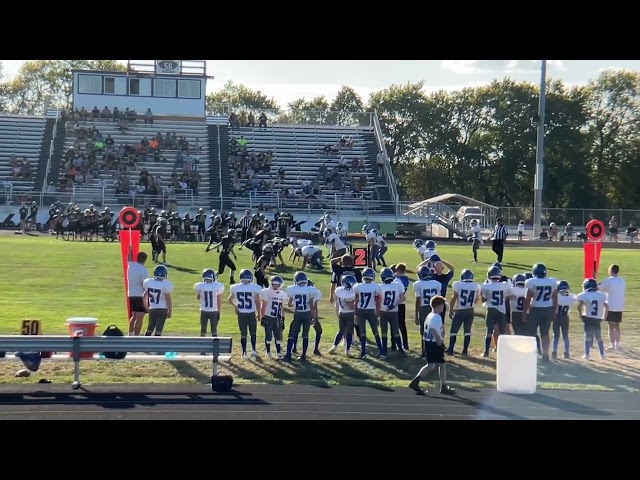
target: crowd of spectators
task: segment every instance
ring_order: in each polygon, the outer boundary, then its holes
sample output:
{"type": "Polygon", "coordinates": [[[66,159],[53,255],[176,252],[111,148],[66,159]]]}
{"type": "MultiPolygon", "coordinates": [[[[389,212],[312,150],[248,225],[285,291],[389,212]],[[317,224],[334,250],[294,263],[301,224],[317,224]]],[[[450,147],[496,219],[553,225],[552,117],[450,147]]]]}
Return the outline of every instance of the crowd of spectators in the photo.
{"type": "MultiPolygon", "coordinates": [[[[121,133],[129,133],[138,119],[135,111],[127,109],[120,113],[115,107],[113,113],[106,107],[101,113],[96,107],[91,113],[83,109],[74,111],[69,117],[66,125],[67,135],[73,135],[75,142],[64,154],[63,167],[65,174],[58,186],[50,185],[47,191],[70,191],[76,186],[85,186],[94,185],[104,188],[108,187],[110,179],[115,189],[116,194],[138,196],[145,195],[151,197],[184,193],[191,189],[196,196],[201,178],[198,170],[200,159],[198,155],[202,148],[199,138],[191,143],[183,136],[179,136],[175,133],[159,133],[149,139],[146,135],[142,139],[122,142],[118,146],[110,134],[104,136],[96,125],[88,126],[79,122],[91,118],[118,122],[121,133]],[[137,179],[133,172],[137,171],[139,162],[167,163],[166,151],[176,151],[173,170],[170,178],[163,178],[158,174],[150,173],[147,168],[140,169],[137,179]],[[125,130],[122,123],[126,122],[125,130]]],[[[153,124],[152,112],[148,110],[149,115],[145,117],[145,124],[153,124]]]]}
{"type": "MultiPolygon", "coordinates": [[[[256,128],[256,119],[253,112],[249,112],[248,116],[244,110],[239,115],[235,113],[231,113],[229,117],[229,124],[232,129],[247,128],[256,128]]],[[[267,128],[267,117],[263,111],[259,116],[257,120],[258,128],[267,128]]]]}

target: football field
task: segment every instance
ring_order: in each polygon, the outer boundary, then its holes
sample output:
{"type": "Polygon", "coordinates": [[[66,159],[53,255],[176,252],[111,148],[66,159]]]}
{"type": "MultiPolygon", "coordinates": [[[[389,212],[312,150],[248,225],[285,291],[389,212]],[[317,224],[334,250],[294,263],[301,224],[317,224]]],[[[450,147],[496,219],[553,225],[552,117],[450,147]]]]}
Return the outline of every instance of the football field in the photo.
{"type": "MultiPolygon", "coordinates": [[[[63,241],[48,236],[2,235],[0,239],[0,256],[2,263],[0,274],[0,334],[19,334],[21,321],[26,318],[41,319],[44,334],[66,334],[65,320],[69,317],[86,316],[99,318],[99,334],[112,323],[127,331],[126,306],[119,243],[63,241]]],[[[392,354],[384,361],[372,355],[366,359],[327,354],[337,330],[334,308],[328,301],[330,273],[307,269],[307,273],[324,295],[320,303],[320,313],[324,331],[321,346],[322,356],[309,355],[308,361],[284,364],[261,355],[256,361],[240,359],[238,340],[232,363],[223,367],[240,382],[267,382],[360,385],[403,386],[423,363],[419,355],[419,329],[413,322],[413,290],[408,290],[407,321],[410,332],[410,354],[404,357],[392,354]]],[[[572,358],[539,367],[540,388],[610,390],[639,390],[640,368],[639,300],[640,272],[636,250],[608,249],[604,246],[601,263],[601,278],[609,264],[618,263],[627,282],[627,304],[622,327],[622,343],[625,351],[612,353],[603,361],[594,356],[589,363],[582,360],[583,331],[581,322],[574,311],[570,329],[572,358]]],[[[169,279],[174,283],[174,312],[165,329],[165,335],[199,335],[199,304],[192,286],[200,280],[202,269],[209,267],[217,270],[218,256],[215,252],[206,253],[204,244],[168,244],[169,279]]],[[[210,363],[169,362],[131,363],[92,362],[83,367],[84,383],[113,382],[206,383],[210,375],[210,363]]],[[[583,263],[581,248],[523,248],[507,246],[503,271],[509,276],[529,270],[534,263],[546,263],[550,276],[568,281],[574,293],[581,291],[583,263]]],[[[495,352],[487,359],[481,357],[484,339],[484,309],[477,305],[470,358],[448,357],[450,382],[455,386],[475,387],[490,386],[495,383],[495,352]]],[[[463,268],[472,269],[479,281],[484,281],[487,269],[496,258],[487,246],[480,250],[480,263],[472,264],[470,245],[439,245],[437,251],[442,258],[455,266],[454,282],[463,268]]],[[[20,368],[17,362],[0,362],[0,382],[33,382],[44,376],[55,382],[70,382],[72,364],[45,362],[40,372],[25,380],[14,379],[13,374],[20,368]]],[[[388,264],[403,262],[407,264],[413,282],[418,256],[410,244],[391,242],[386,258],[388,264]]],[[[229,275],[226,271],[219,279],[226,286],[219,334],[239,340],[238,328],[231,306],[226,303],[229,275]]],[[[279,273],[289,286],[297,266],[271,268],[268,274],[279,273]]],[[[252,267],[250,251],[238,251],[238,269],[252,267]]],[[[264,352],[263,330],[258,328],[258,352],[264,352]]],[[[140,249],[150,254],[150,245],[144,242],[140,249]]],[[[312,346],[315,333],[312,328],[310,337],[312,346]]],[[[152,272],[154,264],[149,262],[148,267],[152,272]]],[[[602,327],[606,341],[606,325],[602,327]]]]}

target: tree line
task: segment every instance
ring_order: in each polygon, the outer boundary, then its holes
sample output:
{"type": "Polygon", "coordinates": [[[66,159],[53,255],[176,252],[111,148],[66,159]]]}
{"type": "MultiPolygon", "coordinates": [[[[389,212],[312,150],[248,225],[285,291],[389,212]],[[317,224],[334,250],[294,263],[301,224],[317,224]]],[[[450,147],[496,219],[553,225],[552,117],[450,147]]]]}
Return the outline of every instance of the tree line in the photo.
{"type": "MultiPolygon", "coordinates": [[[[272,97],[231,81],[206,97],[209,113],[228,113],[228,104],[236,111],[270,110],[274,121],[312,121],[320,115],[324,123],[351,124],[359,112],[377,110],[401,198],[409,200],[418,200],[445,193],[460,193],[494,205],[523,207],[532,205],[539,89],[537,85],[505,78],[484,86],[452,92],[442,91],[426,94],[422,82],[390,86],[374,93],[365,101],[351,88],[345,85],[332,100],[321,96],[310,99],[302,98],[288,104],[285,111],[272,97]]],[[[548,81],[545,123],[545,152],[544,206],[548,208],[636,209],[640,206],[640,73],[628,71],[606,71],[583,86],[569,87],[560,81],[548,81]]],[[[114,60],[56,61],[27,61],[12,81],[2,81],[2,69],[0,64],[0,113],[40,114],[47,99],[52,107],[69,108],[72,103],[72,84],[71,69],[124,70],[124,66],[114,60]]]]}

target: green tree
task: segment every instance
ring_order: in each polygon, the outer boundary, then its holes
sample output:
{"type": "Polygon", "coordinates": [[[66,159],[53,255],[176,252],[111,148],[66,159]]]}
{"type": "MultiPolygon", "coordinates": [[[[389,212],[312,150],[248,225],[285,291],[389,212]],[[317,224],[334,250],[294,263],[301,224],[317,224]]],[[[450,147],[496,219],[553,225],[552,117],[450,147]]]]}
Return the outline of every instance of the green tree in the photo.
{"type": "Polygon", "coordinates": [[[361,97],[353,88],[346,86],[342,86],[341,90],[337,93],[330,107],[330,112],[327,116],[324,123],[331,124],[352,126],[369,125],[369,115],[363,115],[364,109],[364,103],[361,97]]]}
{"type": "Polygon", "coordinates": [[[75,69],[109,71],[125,71],[127,67],[114,60],[39,60],[25,62],[21,67],[15,79],[8,83],[7,87],[8,107],[11,112],[23,114],[42,114],[47,100],[50,102],[50,106],[68,110],[72,108],[73,90],[73,76],[71,71],[75,69]]]}
{"type": "Polygon", "coordinates": [[[211,114],[221,114],[226,115],[232,112],[239,113],[243,111],[247,112],[252,111],[256,114],[256,111],[265,110],[278,110],[280,108],[274,98],[269,98],[260,91],[254,91],[242,84],[236,84],[232,81],[228,81],[221,90],[209,94],[206,99],[207,112],[211,114]]]}
{"type": "Polygon", "coordinates": [[[293,101],[288,104],[288,111],[281,114],[279,118],[279,123],[287,123],[291,124],[296,123],[317,125],[321,123],[329,110],[330,105],[325,96],[319,96],[307,101],[304,97],[293,101]]]}

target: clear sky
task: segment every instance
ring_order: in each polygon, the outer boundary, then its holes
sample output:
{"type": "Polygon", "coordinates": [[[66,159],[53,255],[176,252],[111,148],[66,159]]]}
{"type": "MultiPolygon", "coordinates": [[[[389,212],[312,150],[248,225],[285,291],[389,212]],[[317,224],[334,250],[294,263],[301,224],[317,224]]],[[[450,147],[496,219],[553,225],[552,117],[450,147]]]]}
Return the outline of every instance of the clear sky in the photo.
{"type": "MultiPolygon", "coordinates": [[[[424,80],[428,91],[443,89],[451,90],[482,85],[508,76],[516,80],[538,82],[540,77],[540,60],[316,60],[207,60],[209,74],[214,76],[215,80],[209,82],[208,92],[218,90],[228,80],[243,84],[276,99],[282,106],[300,97],[310,98],[324,94],[331,100],[343,84],[351,86],[366,100],[371,92],[391,85],[424,80]]],[[[640,60],[548,60],[548,77],[562,80],[571,85],[585,84],[607,68],[624,69],[640,71],[640,60]]],[[[24,60],[2,60],[5,75],[10,78],[16,74],[24,60]]]]}

